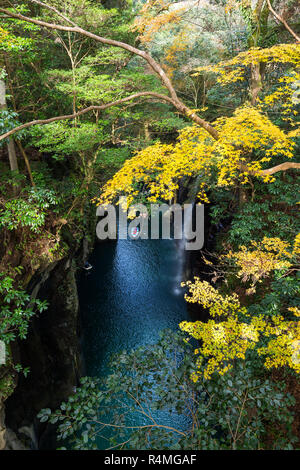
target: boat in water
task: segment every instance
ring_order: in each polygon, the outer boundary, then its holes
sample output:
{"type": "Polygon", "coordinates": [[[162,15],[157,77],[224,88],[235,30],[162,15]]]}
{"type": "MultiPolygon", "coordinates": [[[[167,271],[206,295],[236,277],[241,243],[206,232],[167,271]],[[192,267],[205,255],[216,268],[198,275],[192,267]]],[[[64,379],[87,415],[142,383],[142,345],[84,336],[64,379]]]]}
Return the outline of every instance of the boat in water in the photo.
{"type": "Polygon", "coordinates": [[[138,227],[135,227],[131,229],[131,237],[136,238],[137,238],[137,235],[138,237],[140,231],[138,227]]]}
{"type": "Polygon", "coordinates": [[[83,267],[81,268],[86,271],[90,271],[93,267],[90,263],[86,261],[83,267]]]}

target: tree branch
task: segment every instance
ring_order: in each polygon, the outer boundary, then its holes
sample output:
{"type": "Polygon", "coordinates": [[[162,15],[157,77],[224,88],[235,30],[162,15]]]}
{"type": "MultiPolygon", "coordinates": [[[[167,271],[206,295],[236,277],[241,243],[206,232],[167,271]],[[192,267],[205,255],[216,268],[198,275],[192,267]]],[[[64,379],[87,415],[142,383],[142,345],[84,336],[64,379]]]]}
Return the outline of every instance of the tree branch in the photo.
{"type": "MultiPolygon", "coordinates": [[[[169,79],[162,68],[149,54],[126,43],[111,39],[102,37],[88,31],[87,31],[73,23],[73,26],[65,26],[60,24],[50,23],[30,17],[1,8],[0,11],[8,16],[51,29],[59,30],[67,32],[79,33],[104,44],[122,48],[134,54],[139,56],[148,62],[150,66],[160,77],[173,99],[178,99],[175,91],[169,79]]],[[[37,3],[52,11],[54,9],[48,5],[41,2],[37,2],[37,0],[28,0],[32,2],[37,3]]],[[[64,20],[71,22],[71,20],[67,19],[63,14],[64,20]]]]}
{"type": "Polygon", "coordinates": [[[0,141],[5,139],[9,137],[19,131],[34,125],[43,124],[47,124],[53,122],[62,120],[73,119],[81,115],[94,110],[104,110],[111,107],[127,102],[140,97],[150,97],[165,101],[170,103],[174,105],[173,99],[168,96],[153,92],[140,92],[121,99],[113,102],[112,102],[101,105],[93,105],[86,108],[75,113],[68,115],[63,115],[54,117],[47,119],[43,119],[31,121],[14,128],[4,134],[0,135],[0,141]]]}
{"type": "MultiPolygon", "coordinates": [[[[34,18],[30,18],[18,13],[13,12],[6,9],[0,8],[0,12],[4,13],[6,16],[11,17],[51,29],[81,34],[104,44],[124,49],[135,55],[139,56],[147,62],[154,72],[158,75],[169,92],[171,97],[153,92],[143,92],[137,93],[125,98],[109,103],[97,106],[91,106],[73,114],[41,120],[35,120],[19,126],[0,136],[0,141],[21,130],[37,124],[45,124],[61,120],[72,119],[93,110],[103,110],[126,102],[142,96],[147,96],[156,98],[170,103],[181,113],[205,129],[213,138],[217,140],[219,136],[217,130],[207,122],[191,111],[185,104],[180,101],[170,80],[162,68],[148,53],[126,43],[107,38],[102,37],[83,29],[53,7],[44,3],[39,0],[28,0],[31,2],[46,8],[54,12],[73,26],[66,26],[59,24],[50,23],[40,20],[34,18]]],[[[293,168],[300,169],[300,163],[286,162],[271,168],[260,172],[264,175],[271,175],[280,171],[284,171],[293,168]]],[[[279,21],[283,23],[290,33],[295,37],[298,42],[300,41],[299,37],[295,34],[287,24],[284,19],[274,12],[269,0],[267,0],[269,9],[279,21]]],[[[247,172],[247,167],[243,166],[242,170],[247,172]]]]}
{"type": "Polygon", "coordinates": [[[270,0],[267,0],[268,7],[271,12],[279,22],[281,22],[284,26],[289,32],[296,40],[298,42],[300,42],[300,38],[290,27],[287,23],[279,14],[275,12],[271,4],[270,0]]]}
{"type": "Polygon", "coordinates": [[[292,162],[286,162],[284,163],[283,163],[268,169],[262,170],[261,173],[265,175],[271,175],[281,171],[285,171],[291,169],[300,169],[300,163],[292,162]]]}
{"type": "Polygon", "coordinates": [[[255,176],[262,175],[271,175],[281,171],[285,171],[291,169],[300,169],[300,163],[288,161],[270,168],[268,169],[258,171],[250,170],[249,170],[248,166],[244,163],[240,163],[240,169],[242,172],[246,172],[251,175],[255,176]]]}
{"type": "MultiPolygon", "coordinates": [[[[40,20],[34,18],[30,18],[18,13],[6,9],[0,8],[0,11],[9,17],[11,17],[38,25],[50,29],[59,30],[68,32],[78,33],[104,44],[124,49],[140,57],[146,61],[152,69],[160,78],[163,83],[168,90],[172,99],[172,104],[179,112],[188,117],[193,121],[205,129],[214,139],[218,139],[218,133],[216,129],[203,119],[198,116],[189,109],[185,104],[180,101],[170,80],[160,65],[146,52],[136,48],[126,43],[107,38],[104,38],[88,31],[78,26],[66,26],[58,24],[50,23],[40,20]]],[[[37,0],[28,0],[34,3],[37,3],[52,11],[54,9],[46,4],[37,0]]],[[[71,22],[71,21],[63,15],[65,20],[71,22]]]]}
{"type": "Polygon", "coordinates": [[[34,3],[38,5],[46,8],[52,11],[62,18],[67,22],[73,26],[75,27],[78,25],[70,19],[64,15],[54,7],[46,4],[45,3],[40,1],[41,0],[28,0],[32,3],[34,3]]]}

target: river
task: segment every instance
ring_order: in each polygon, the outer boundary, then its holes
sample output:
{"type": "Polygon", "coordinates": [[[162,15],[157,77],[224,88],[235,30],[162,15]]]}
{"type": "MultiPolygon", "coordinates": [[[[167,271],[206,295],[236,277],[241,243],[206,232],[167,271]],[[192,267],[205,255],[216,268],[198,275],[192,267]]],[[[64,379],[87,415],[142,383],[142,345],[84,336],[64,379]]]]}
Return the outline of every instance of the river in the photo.
{"type": "MultiPolygon", "coordinates": [[[[166,328],[177,329],[179,322],[188,318],[187,308],[183,296],[183,289],[179,286],[183,268],[182,259],[183,255],[180,241],[174,240],[132,240],[128,239],[98,243],[89,259],[94,268],[87,274],[82,273],[79,283],[79,296],[82,321],[83,341],[83,350],[86,376],[101,377],[108,372],[108,365],[111,354],[124,350],[128,350],[157,341],[160,331],[166,328]]],[[[170,424],[179,426],[184,425],[180,417],[174,415],[167,418],[170,424]]],[[[97,446],[103,448],[101,442],[97,446]]]]}

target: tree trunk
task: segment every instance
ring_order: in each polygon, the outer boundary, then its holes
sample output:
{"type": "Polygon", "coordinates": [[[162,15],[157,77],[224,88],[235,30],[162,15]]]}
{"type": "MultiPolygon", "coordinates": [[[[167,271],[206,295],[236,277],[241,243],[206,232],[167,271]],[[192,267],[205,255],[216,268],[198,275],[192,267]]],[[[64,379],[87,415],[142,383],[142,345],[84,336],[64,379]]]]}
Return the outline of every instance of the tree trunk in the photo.
{"type": "MultiPolygon", "coordinates": [[[[252,3],[252,7],[248,7],[252,10],[252,33],[248,39],[248,47],[258,47],[263,41],[268,31],[268,25],[269,9],[267,4],[265,4],[264,0],[257,0],[256,3],[252,3]]],[[[265,64],[260,62],[261,63],[253,63],[251,66],[250,95],[252,105],[255,106],[257,101],[258,96],[261,90],[262,90],[263,78],[265,70],[265,64]]]]}
{"type": "Polygon", "coordinates": [[[240,208],[247,202],[248,198],[247,191],[245,187],[241,186],[239,188],[239,208],[240,208]]]}
{"type": "Polygon", "coordinates": [[[260,64],[252,64],[251,69],[251,88],[250,92],[251,96],[251,103],[254,107],[255,106],[258,96],[262,88],[262,82],[260,70],[260,64]]]}
{"type": "Polygon", "coordinates": [[[144,134],[145,140],[146,142],[150,142],[151,138],[151,135],[149,129],[149,123],[146,121],[144,124],[144,134]]]}
{"type": "Polygon", "coordinates": [[[24,159],[27,170],[29,177],[31,185],[34,187],[35,185],[33,178],[33,176],[31,170],[30,164],[26,153],[20,141],[17,140],[16,142],[22,155],[24,159]]]}
{"type": "Polygon", "coordinates": [[[11,171],[15,171],[18,172],[18,166],[14,142],[12,138],[8,138],[8,142],[7,146],[8,150],[10,167],[11,171]]]}
{"type": "MultiPolygon", "coordinates": [[[[10,167],[10,170],[18,172],[18,166],[15,148],[14,140],[10,137],[9,136],[7,145],[8,151],[10,167]]],[[[6,88],[5,83],[3,79],[0,79],[0,110],[7,110],[6,95],[6,88]]]]}

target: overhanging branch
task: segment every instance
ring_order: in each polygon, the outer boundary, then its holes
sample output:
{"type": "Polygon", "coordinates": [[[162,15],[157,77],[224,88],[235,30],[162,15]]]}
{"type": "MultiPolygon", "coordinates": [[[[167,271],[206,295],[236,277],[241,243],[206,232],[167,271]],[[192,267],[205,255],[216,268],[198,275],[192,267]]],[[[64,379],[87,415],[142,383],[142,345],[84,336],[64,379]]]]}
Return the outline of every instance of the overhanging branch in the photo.
{"type": "Polygon", "coordinates": [[[282,16],[281,16],[277,13],[276,13],[271,4],[270,0],[267,0],[267,4],[269,9],[274,16],[278,21],[282,23],[289,33],[295,38],[298,43],[300,42],[300,38],[292,29],[287,23],[282,16]]]}
{"type": "MultiPolygon", "coordinates": [[[[218,133],[216,129],[203,119],[189,109],[185,104],[180,101],[170,80],[161,66],[153,59],[151,55],[146,52],[128,44],[123,42],[103,37],[85,30],[77,25],[68,18],[58,12],[59,15],[66,21],[72,24],[72,26],[67,26],[59,24],[50,23],[23,15],[6,9],[0,8],[0,12],[1,12],[10,17],[51,29],[81,34],[92,39],[104,44],[124,49],[140,57],[146,61],[154,72],[158,75],[162,82],[169,92],[172,99],[171,104],[181,113],[205,129],[214,139],[218,139],[218,133]]],[[[28,0],[33,3],[38,4],[54,12],[53,7],[52,7],[38,0],[28,0]]]]}
{"type": "Polygon", "coordinates": [[[288,161],[283,163],[267,169],[257,171],[251,170],[248,167],[245,163],[240,163],[240,169],[241,171],[253,176],[265,175],[272,175],[276,173],[281,171],[285,171],[291,169],[300,169],[300,163],[288,161]]]}
{"type": "MultiPolygon", "coordinates": [[[[147,61],[151,68],[158,74],[174,100],[178,99],[175,91],[168,77],[162,68],[148,53],[126,43],[108,38],[105,38],[85,30],[74,23],[63,15],[60,15],[67,21],[73,25],[71,26],[67,26],[59,24],[51,23],[33,18],[28,17],[18,13],[10,11],[6,9],[0,8],[0,12],[4,13],[9,17],[11,17],[38,25],[39,26],[51,29],[82,34],[101,43],[124,49],[142,58],[147,61]]],[[[29,0],[42,6],[52,11],[57,11],[52,7],[42,2],[38,2],[33,0],[29,0]]]]}
{"type": "Polygon", "coordinates": [[[281,164],[280,164],[269,169],[262,170],[261,173],[265,175],[271,175],[281,171],[285,171],[291,169],[300,169],[300,163],[292,162],[286,162],[281,164]]]}
{"type": "MultiPolygon", "coordinates": [[[[0,8],[0,12],[4,13],[7,16],[35,24],[50,29],[65,31],[81,34],[104,44],[124,49],[144,59],[152,69],[160,78],[170,94],[170,97],[153,92],[140,92],[114,102],[96,106],[91,106],[75,113],[63,116],[58,116],[43,120],[37,120],[26,123],[19,126],[0,136],[0,141],[12,135],[21,130],[37,124],[45,124],[61,120],[72,119],[93,110],[103,110],[126,102],[141,97],[153,97],[171,104],[181,113],[202,127],[216,140],[219,138],[217,130],[207,122],[194,113],[185,105],[180,101],[170,80],[162,68],[148,53],[128,44],[115,40],[99,36],[83,29],[52,6],[46,4],[38,0],[28,0],[45,8],[55,13],[67,22],[70,26],[45,22],[34,18],[27,17],[21,14],[0,8]]],[[[280,171],[284,171],[290,169],[300,169],[300,163],[286,162],[269,169],[263,170],[260,173],[264,175],[271,175],[280,171]]],[[[294,32],[287,28],[295,38],[299,41],[299,39],[294,32]]],[[[245,165],[241,171],[249,171],[245,165]]],[[[282,22],[282,18],[277,18],[282,22]]],[[[275,13],[271,10],[274,15],[275,13]]]]}
{"type": "Polygon", "coordinates": [[[86,108],[75,113],[68,115],[63,115],[54,117],[47,119],[43,119],[31,121],[14,128],[4,134],[0,135],[0,141],[5,139],[9,137],[17,132],[32,126],[40,124],[48,124],[52,122],[70,119],[73,119],[79,116],[87,113],[94,110],[104,110],[127,102],[140,97],[150,97],[159,99],[161,101],[165,101],[174,104],[173,100],[168,96],[153,92],[140,92],[121,99],[113,102],[112,102],[101,105],[93,105],[86,108]]]}

